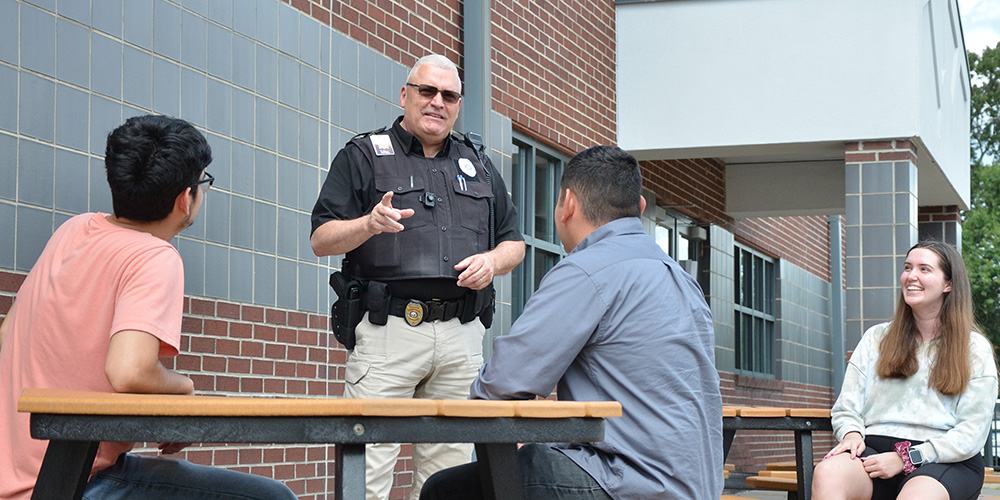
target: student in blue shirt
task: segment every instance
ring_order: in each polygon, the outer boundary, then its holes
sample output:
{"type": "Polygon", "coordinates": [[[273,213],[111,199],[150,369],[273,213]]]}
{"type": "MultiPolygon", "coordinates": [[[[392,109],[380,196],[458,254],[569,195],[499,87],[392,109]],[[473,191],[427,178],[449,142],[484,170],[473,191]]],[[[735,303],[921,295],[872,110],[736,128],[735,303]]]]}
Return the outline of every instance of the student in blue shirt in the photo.
{"type": "MultiPolygon", "coordinates": [[[[565,167],[555,212],[558,235],[569,254],[547,273],[508,335],[495,339],[493,356],[470,387],[472,399],[529,399],[548,396],[555,385],[560,400],[621,401],[623,417],[606,419],[605,439],[599,442],[527,444],[518,451],[526,499],[572,498],[583,499],[647,500],[655,498],[718,499],[723,487],[722,406],[714,355],[714,327],[701,287],[647,235],[639,218],[646,204],[641,195],[641,175],[636,158],[616,147],[596,146],[577,154],[565,167]]],[[[422,500],[482,498],[476,462],[439,472],[430,478],[421,492],[422,500]]]]}

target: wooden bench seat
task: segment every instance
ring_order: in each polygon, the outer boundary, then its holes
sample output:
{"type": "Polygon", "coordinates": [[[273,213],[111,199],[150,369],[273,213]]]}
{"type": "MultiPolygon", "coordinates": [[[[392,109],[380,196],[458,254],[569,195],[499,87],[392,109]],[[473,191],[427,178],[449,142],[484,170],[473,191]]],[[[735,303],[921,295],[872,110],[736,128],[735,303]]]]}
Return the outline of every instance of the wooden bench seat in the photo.
{"type": "Polygon", "coordinates": [[[770,477],[790,479],[796,479],[797,475],[796,471],[768,471],[760,471],[757,475],[764,477],[770,477]]]}
{"type": "Polygon", "coordinates": [[[769,476],[761,476],[750,476],[746,478],[746,485],[748,489],[754,489],[773,490],[791,492],[797,492],[797,478],[793,478],[769,476]]]}
{"type": "Polygon", "coordinates": [[[798,500],[798,483],[795,471],[769,471],[765,470],[760,472],[757,476],[750,476],[746,478],[746,485],[748,489],[780,491],[786,492],[789,500],[798,500]]]}
{"type": "MultiPolygon", "coordinates": [[[[796,471],[796,462],[792,461],[784,461],[782,462],[775,462],[769,463],[765,465],[765,470],[774,471],[796,471]]],[[[813,464],[814,468],[820,462],[816,461],[813,464]]]]}

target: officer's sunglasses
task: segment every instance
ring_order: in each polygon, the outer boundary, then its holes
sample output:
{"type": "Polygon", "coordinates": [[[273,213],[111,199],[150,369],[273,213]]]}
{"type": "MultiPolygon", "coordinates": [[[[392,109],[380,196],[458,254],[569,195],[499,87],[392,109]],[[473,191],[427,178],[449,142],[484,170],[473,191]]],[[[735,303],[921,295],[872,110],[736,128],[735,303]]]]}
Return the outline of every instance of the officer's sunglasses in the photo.
{"type": "Polygon", "coordinates": [[[407,82],[406,86],[415,87],[420,96],[426,99],[432,99],[439,93],[441,94],[443,101],[447,104],[455,104],[462,98],[461,94],[457,92],[449,90],[442,90],[430,85],[420,84],[421,85],[407,82]]]}

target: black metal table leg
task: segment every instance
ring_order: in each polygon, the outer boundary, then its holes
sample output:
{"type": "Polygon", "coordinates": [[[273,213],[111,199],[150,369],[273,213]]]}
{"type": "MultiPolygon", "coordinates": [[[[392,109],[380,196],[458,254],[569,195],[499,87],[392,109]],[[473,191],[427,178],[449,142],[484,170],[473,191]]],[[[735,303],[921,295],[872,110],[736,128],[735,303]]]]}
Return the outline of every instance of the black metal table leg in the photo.
{"type": "Polygon", "coordinates": [[[727,458],[736,434],[736,429],[723,429],[723,444],[724,462],[727,458]]]}
{"type": "Polygon", "coordinates": [[[89,477],[100,442],[96,441],[73,441],[51,440],[48,445],[32,495],[32,500],[63,500],[68,499],[77,500],[81,499],[89,477]]]}
{"type": "Polygon", "coordinates": [[[365,500],[366,473],[365,466],[365,444],[336,444],[335,453],[335,498],[342,500],[365,500]]]}
{"type": "Polygon", "coordinates": [[[811,431],[805,430],[795,431],[795,446],[796,450],[797,478],[798,498],[805,500],[810,500],[811,496],[811,487],[813,471],[813,458],[812,453],[813,449],[811,431]]]}
{"type": "Polygon", "coordinates": [[[517,457],[517,445],[513,443],[493,443],[489,444],[476,444],[476,451],[483,491],[484,500],[522,500],[523,490],[521,472],[517,457]]]}

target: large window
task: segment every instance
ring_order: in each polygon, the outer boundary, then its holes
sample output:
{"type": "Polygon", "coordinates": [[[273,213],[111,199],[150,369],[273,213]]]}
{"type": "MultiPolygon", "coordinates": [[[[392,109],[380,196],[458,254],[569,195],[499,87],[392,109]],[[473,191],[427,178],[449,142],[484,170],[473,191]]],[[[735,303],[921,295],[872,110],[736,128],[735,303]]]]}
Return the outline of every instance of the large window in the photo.
{"type": "Polygon", "coordinates": [[[651,193],[644,193],[647,200],[647,208],[643,216],[643,222],[647,232],[662,249],[666,253],[683,266],[690,272],[698,265],[693,261],[697,260],[697,238],[691,238],[689,233],[698,231],[691,220],[660,206],[650,207],[651,203],[655,203],[655,196],[651,193]]]}
{"type": "Polygon", "coordinates": [[[513,156],[513,172],[512,187],[513,201],[518,211],[526,247],[525,260],[512,271],[513,292],[512,297],[513,319],[517,318],[523,310],[523,306],[537,287],[545,273],[554,266],[565,253],[556,232],[554,210],[558,197],[558,189],[565,157],[518,134],[514,140],[516,150],[513,156]]]}
{"type": "Polygon", "coordinates": [[[774,260],[737,244],[734,248],[735,262],[735,337],[736,369],[742,372],[767,377],[773,377],[775,373],[775,291],[775,265],[774,260]]]}

